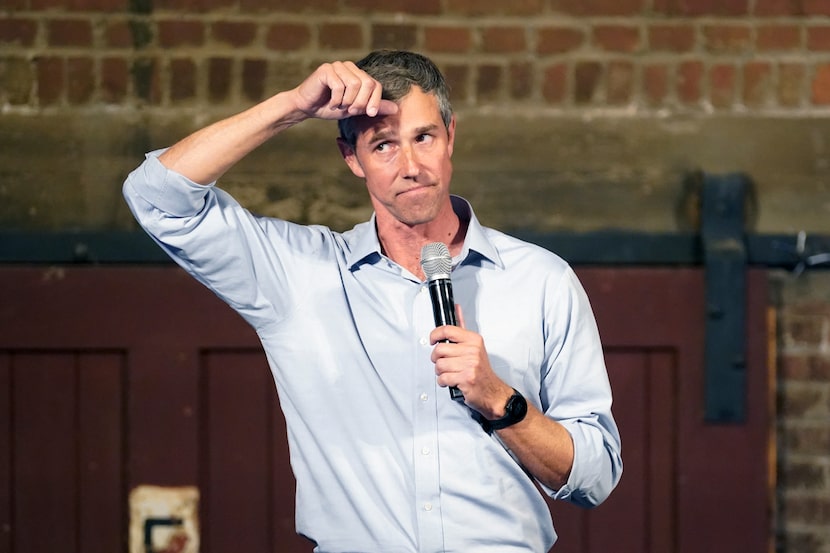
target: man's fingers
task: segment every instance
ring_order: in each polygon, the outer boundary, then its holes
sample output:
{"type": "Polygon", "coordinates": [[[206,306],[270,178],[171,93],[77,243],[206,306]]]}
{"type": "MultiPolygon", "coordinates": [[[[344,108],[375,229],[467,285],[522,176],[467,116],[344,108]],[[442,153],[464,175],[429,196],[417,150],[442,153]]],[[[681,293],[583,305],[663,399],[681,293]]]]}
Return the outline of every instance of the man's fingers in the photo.
{"type": "Polygon", "coordinates": [[[376,115],[380,110],[382,89],[381,85],[351,62],[336,62],[331,65],[333,72],[331,83],[331,99],[329,107],[334,110],[340,110],[350,116],[366,114],[372,116],[376,115]]]}
{"type": "Polygon", "coordinates": [[[458,326],[464,329],[466,329],[466,324],[465,326],[464,319],[462,309],[460,305],[459,304],[455,304],[455,310],[458,326]]]}

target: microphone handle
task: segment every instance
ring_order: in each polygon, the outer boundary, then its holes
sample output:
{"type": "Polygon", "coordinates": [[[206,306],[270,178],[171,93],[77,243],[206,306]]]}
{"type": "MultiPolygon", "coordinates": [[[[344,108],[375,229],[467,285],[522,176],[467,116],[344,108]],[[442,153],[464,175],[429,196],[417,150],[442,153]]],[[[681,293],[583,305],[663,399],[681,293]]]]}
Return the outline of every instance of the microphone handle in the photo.
{"type": "MultiPolygon", "coordinates": [[[[436,327],[447,325],[457,326],[457,322],[453,297],[451,279],[434,279],[429,282],[429,288],[432,305],[435,324],[436,327]]],[[[464,401],[463,393],[456,386],[451,386],[449,389],[450,396],[453,400],[464,401]]]]}

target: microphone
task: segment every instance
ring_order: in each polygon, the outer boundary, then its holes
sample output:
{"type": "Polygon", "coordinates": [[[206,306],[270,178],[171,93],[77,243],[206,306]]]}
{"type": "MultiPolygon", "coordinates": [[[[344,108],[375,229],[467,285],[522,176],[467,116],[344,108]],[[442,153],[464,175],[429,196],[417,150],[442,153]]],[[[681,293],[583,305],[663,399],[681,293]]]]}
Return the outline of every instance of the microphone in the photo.
{"type": "MultiPolygon", "coordinates": [[[[447,246],[440,242],[433,242],[423,246],[421,253],[421,265],[427,279],[436,327],[447,325],[457,325],[450,274],[452,266],[452,260],[447,246]]],[[[455,386],[449,388],[450,397],[455,400],[464,401],[463,393],[455,386]]]]}

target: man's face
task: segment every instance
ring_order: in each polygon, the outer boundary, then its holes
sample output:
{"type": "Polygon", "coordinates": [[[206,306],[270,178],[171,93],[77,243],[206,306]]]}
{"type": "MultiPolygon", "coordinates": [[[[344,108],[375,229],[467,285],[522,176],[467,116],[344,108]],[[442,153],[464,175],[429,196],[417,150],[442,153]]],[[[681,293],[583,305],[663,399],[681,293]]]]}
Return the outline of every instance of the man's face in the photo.
{"type": "Polygon", "coordinates": [[[371,118],[362,116],[356,122],[357,138],[354,150],[340,141],[341,152],[347,164],[355,175],[365,180],[378,219],[391,217],[408,226],[418,225],[432,221],[442,208],[446,208],[452,171],[451,157],[453,149],[455,122],[454,117],[448,130],[443,123],[435,96],[424,92],[414,85],[410,92],[398,102],[399,109],[395,114],[371,118]]]}

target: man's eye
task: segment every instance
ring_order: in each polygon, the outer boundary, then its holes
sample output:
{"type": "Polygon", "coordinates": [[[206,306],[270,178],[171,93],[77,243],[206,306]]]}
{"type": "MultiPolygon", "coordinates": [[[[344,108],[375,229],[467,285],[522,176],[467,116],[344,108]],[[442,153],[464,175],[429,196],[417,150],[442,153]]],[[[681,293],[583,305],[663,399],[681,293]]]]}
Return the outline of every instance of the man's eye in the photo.
{"type": "Polygon", "coordinates": [[[380,152],[384,152],[388,150],[389,148],[389,144],[385,142],[381,143],[380,143],[375,147],[376,151],[380,152]]]}

